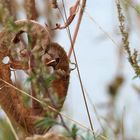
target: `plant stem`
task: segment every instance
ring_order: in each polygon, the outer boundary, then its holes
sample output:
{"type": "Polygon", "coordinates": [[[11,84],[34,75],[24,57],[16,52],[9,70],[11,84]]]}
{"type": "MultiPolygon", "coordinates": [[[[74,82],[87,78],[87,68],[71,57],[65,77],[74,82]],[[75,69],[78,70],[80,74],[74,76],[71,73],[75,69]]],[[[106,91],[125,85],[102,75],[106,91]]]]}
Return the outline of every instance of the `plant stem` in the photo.
{"type": "MultiPolygon", "coordinates": [[[[82,128],[88,130],[86,131],[90,131],[92,134],[93,132],[96,133],[94,131],[84,125],[79,122],[74,120],[68,116],[60,112],[53,107],[49,105],[46,106],[53,111],[60,114],[61,116],[73,122],[78,125],[82,128]]],[[[21,93],[35,100],[41,104],[44,105],[46,105],[43,101],[41,101],[29,94],[24,91],[19,89],[10,83],[0,78],[0,81],[4,82],[7,86],[11,87],[16,90],[20,92],[16,92],[19,93],[21,93]]],[[[100,134],[99,136],[104,140],[108,140],[108,138],[100,134]]]]}
{"type": "Polygon", "coordinates": [[[86,0],[83,0],[82,3],[80,10],[78,21],[77,23],[73,37],[71,45],[71,47],[68,54],[68,58],[70,58],[73,50],[74,48],[74,46],[78,33],[82,19],[84,11],[86,4],[86,0]]]}
{"type": "MultiPolygon", "coordinates": [[[[81,87],[82,92],[85,105],[89,121],[91,129],[92,129],[94,138],[95,139],[94,129],[91,118],[87,102],[85,92],[83,86],[82,80],[79,67],[76,55],[74,48],[74,46],[78,33],[80,25],[82,20],[84,9],[86,5],[86,0],[83,0],[82,3],[82,7],[80,11],[79,17],[75,31],[73,38],[72,40],[72,38],[69,26],[67,28],[68,33],[71,45],[71,47],[70,51],[68,55],[68,58],[70,58],[72,51],[74,56],[74,57],[77,68],[78,75],[81,87]]],[[[64,0],[62,0],[64,11],[65,17],[67,21],[67,19],[66,10],[64,4],[64,0]]]]}
{"type": "MultiPolygon", "coordinates": [[[[47,94],[52,104],[53,108],[55,108],[56,110],[57,106],[56,103],[55,103],[50,94],[50,93],[47,88],[44,87],[46,91],[46,93],[49,93],[47,94]]],[[[65,122],[62,116],[59,112],[58,110],[57,114],[58,112],[58,116],[59,116],[63,127],[69,132],[70,132],[70,131],[66,124],[65,123],[65,122]]]]}
{"type": "Polygon", "coordinates": [[[16,140],[19,140],[18,135],[17,135],[15,130],[8,116],[5,114],[7,122],[8,123],[10,127],[12,132],[13,132],[13,136],[14,135],[16,140]]]}
{"type": "MultiPolygon", "coordinates": [[[[35,0],[25,0],[25,7],[26,11],[27,19],[32,20],[37,20],[38,16],[36,6],[35,0]]],[[[40,104],[33,99],[32,100],[32,110],[33,114],[36,114],[37,110],[36,112],[37,109],[41,109],[41,108],[40,104]]],[[[33,54],[30,53],[29,58],[30,72],[33,73],[34,73],[34,68],[33,66],[34,62],[34,58],[33,54]]],[[[36,98],[36,92],[34,88],[34,86],[35,86],[33,82],[31,80],[31,92],[32,96],[36,98]]],[[[34,43],[36,39],[36,38],[33,37],[32,40],[34,41],[30,44],[31,43],[28,43],[28,47],[30,47],[30,49],[33,49],[35,45],[34,43]]],[[[28,40],[29,42],[29,37],[28,40]]],[[[30,29],[29,30],[30,32],[30,29]]]]}

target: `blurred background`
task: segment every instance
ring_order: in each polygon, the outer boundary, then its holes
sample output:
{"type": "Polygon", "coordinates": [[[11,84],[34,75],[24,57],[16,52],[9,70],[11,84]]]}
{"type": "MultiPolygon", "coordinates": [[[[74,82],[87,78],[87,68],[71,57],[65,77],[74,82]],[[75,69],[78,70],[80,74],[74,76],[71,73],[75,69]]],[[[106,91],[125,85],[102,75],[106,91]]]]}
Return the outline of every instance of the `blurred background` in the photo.
{"type": "MultiPolygon", "coordinates": [[[[118,15],[115,0],[88,0],[87,3],[75,46],[75,50],[85,91],[87,96],[87,99],[93,124],[96,132],[102,132],[107,134],[111,140],[115,140],[122,139],[122,132],[126,140],[140,140],[140,120],[139,122],[140,114],[139,108],[140,104],[140,79],[136,77],[135,73],[128,61],[127,55],[122,48],[121,36],[119,30],[118,15]]],[[[77,73],[77,69],[71,72],[71,76],[68,93],[62,112],[64,113],[73,119],[83,124],[88,127],[90,127],[85,107],[77,73]]],[[[129,34],[129,40],[132,51],[135,48],[140,53],[139,45],[140,43],[139,37],[140,33],[140,0],[121,0],[121,4],[123,8],[123,12],[126,18],[126,24],[129,34]]],[[[43,25],[46,23],[51,27],[55,27],[56,22],[63,24],[62,18],[58,10],[51,8],[48,0],[42,0],[38,1],[36,0],[37,16],[37,21],[43,25]]],[[[27,1],[21,0],[0,0],[0,9],[2,4],[3,5],[8,8],[6,4],[8,1],[11,8],[11,16],[14,16],[15,20],[23,19],[27,19],[27,1]]],[[[57,42],[62,45],[68,54],[70,47],[70,42],[66,30],[57,30],[52,33],[52,37],[55,42],[57,42]]],[[[4,125],[6,130],[8,130],[8,126],[4,124],[4,115],[1,115],[0,128],[0,139],[2,139],[4,135],[4,130],[1,131],[4,125]]],[[[69,8],[76,2],[73,0],[64,0],[67,13],[69,15],[69,8]]],[[[71,33],[73,35],[77,21],[78,14],[70,26],[71,33]]],[[[0,18],[1,22],[0,29],[2,29],[3,25],[2,19],[4,15],[0,12],[0,18]]],[[[59,5],[63,14],[63,9],[61,1],[58,0],[59,5]]],[[[74,62],[73,54],[70,61],[74,62]]],[[[20,79],[26,80],[21,74],[20,79]]]]}

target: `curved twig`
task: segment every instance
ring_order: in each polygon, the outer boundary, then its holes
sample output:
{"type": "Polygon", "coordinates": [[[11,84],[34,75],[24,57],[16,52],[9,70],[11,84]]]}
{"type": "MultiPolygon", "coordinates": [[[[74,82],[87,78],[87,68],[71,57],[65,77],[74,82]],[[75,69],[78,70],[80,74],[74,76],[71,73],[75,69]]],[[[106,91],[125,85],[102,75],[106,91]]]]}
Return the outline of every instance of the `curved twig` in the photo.
{"type": "Polygon", "coordinates": [[[84,11],[86,4],[86,0],[83,0],[82,3],[80,10],[78,21],[77,23],[73,37],[71,47],[68,54],[68,58],[70,58],[73,50],[74,46],[78,33],[82,19],[84,11]]]}

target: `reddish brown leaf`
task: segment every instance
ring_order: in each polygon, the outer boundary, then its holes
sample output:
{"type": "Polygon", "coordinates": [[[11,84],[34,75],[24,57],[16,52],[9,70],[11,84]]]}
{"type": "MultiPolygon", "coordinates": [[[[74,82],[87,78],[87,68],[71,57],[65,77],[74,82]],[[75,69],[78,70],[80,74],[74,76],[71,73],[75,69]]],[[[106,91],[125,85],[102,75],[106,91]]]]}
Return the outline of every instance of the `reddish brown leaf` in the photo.
{"type": "Polygon", "coordinates": [[[78,12],[79,4],[80,4],[80,0],[77,0],[75,4],[75,5],[70,8],[70,14],[64,25],[61,25],[57,23],[55,28],[52,30],[61,29],[65,29],[66,28],[71,24],[75,17],[77,12],[78,12]]]}
{"type": "MultiPolygon", "coordinates": [[[[50,42],[49,34],[48,30],[36,22],[28,20],[24,20],[15,22],[15,26],[21,30],[15,30],[14,32],[10,31],[4,29],[0,34],[0,87],[2,87],[0,90],[0,104],[11,120],[13,121],[25,130],[26,133],[31,135],[34,134],[41,134],[45,133],[48,129],[40,128],[36,128],[35,123],[39,118],[47,117],[46,114],[53,114],[54,119],[59,114],[45,107],[37,102],[36,106],[36,110],[34,111],[32,106],[31,108],[24,106],[23,102],[20,97],[20,92],[15,88],[13,88],[14,84],[11,78],[11,68],[14,68],[15,70],[20,69],[26,72],[30,75],[29,68],[30,67],[28,61],[23,60],[28,60],[30,56],[19,55],[20,45],[19,46],[20,39],[19,35],[23,32],[20,31],[30,33],[31,37],[35,36],[40,44],[41,45],[37,44],[37,41],[32,43],[34,46],[29,51],[32,56],[38,57],[33,61],[38,64],[42,64],[43,68],[48,68],[47,72],[41,69],[41,74],[48,75],[52,73],[47,66],[53,67],[53,69],[55,76],[50,85],[49,86],[43,81],[40,75],[37,75],[38,78],[40,76],[39,80],[34,84],[33,82],[30,84],[33,84],[34,88],[41,83],[42,81],[41,89],[45,99],[50,99],[49,103],[45,100],[47,104],[51,105],[59,112],[63,105],[67,92],[69,81],[69,65],[67,56],[65,51],[60,45],[56,43],[50,42]],[[54,106],[49,97],[50,91],[52,96],[54,95],[58,97],[58,102],[56,101],[54,102],[58,103],[54,106]],[[6,64],[3,63],[3,58],[7,57],[7,55],[10,59],[10,63],[6,64]],[[30,24],[30,32],[27,31],[30,24]],[[17,45],[19,48],[16,50],[17,45]],[[17,41],[12,41],[15,39],[17,41]]],[[[34,65],[36,66],[34,70],[36,74],[37,73],[38,65],[34,65]]],[[[23,49],[27,50],[30,48],[25,48],[23,49]]]]}

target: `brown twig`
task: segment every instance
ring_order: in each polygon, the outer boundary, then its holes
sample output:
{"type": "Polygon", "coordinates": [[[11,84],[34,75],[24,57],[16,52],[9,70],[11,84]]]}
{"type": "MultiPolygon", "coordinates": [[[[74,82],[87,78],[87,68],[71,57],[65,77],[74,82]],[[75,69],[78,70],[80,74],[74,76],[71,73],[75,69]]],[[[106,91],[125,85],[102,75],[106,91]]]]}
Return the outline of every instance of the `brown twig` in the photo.
{"type": "Polygon", "coordinates": [[[68,58],[70,58],[73,50],[74,46],[78,33],[82,19],[84,11],[86,4],[86,0],[83,0],[82,3],[80,10],[78,21],[77,23],[73,37],[71,47],[68,54],[68,58]]]}
{"type": "MultiPolygon", "coordinates": [[[[80,11],[79,17],[75,31],[73,38],[73,40],[71,34],[69,27],[68,25],[67,30],[69,37],[71,45],[71,54],[70,52],[68,56],[69,60],[72,52],[73,52],[74,57],[77,68],[78,75],[80,83],[83,96],[86,109],[90,125],[93,132],[94,139],[95,137],[94,128],[92,122],[88,106],[85,93],[82,80],[79,67],[76,55],[74,48],[74,46],[78,33],[80,25],[82,20],[84,9],[86,5],[86,0],[83,0],[82,3],[82,7],[80,11]]],[[[64,0],[62,0],[64,11],[65,17],[67,21],[67,17],[65,8],[64,4],[64,0]]]]}

